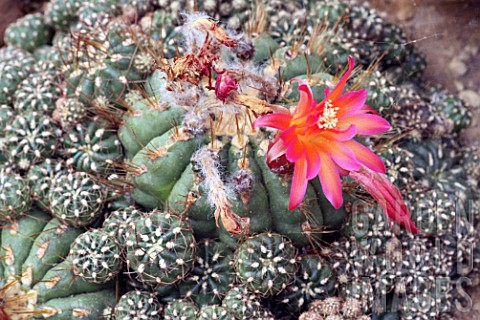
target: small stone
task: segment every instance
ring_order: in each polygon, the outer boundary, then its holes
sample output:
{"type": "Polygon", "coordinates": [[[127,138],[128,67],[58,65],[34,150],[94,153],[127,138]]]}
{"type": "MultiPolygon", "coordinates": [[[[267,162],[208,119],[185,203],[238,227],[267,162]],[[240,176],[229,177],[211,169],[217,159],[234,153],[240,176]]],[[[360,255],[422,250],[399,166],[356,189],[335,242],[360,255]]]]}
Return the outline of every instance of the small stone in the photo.
{"type": "Polygon", "coordinates": [[[465,87],[462,81],[454,80],[454,85],[457,91],[459,91],[459,92],[464,90],[465,87]]]}
{"type": "Polygon", "coordinates": [[[475,108],[476,108],[480,107],[480,97],[479,93],[472,90],[464,90],[459,93],[459,97],[463,100],[469,105],[475,108]]]}
{"type": "Polygon", "coordinates": [[[467,67],[464,62],[461,61],[459,57],[456,57],[449,63],[449,67],[452,72],[457,76],[461,76],[465,75],[467,71],[467,67]]]}

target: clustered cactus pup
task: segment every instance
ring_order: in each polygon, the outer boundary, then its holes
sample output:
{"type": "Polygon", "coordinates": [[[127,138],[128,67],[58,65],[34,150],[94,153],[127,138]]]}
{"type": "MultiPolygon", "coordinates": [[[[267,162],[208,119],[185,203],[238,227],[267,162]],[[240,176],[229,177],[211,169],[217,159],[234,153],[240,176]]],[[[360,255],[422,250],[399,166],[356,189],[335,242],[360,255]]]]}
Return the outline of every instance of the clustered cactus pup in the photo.
{"type": "Polygon", "coordinates": [[[1,314],[9,319],[29,319],[33,317],[48,317],[52,319],[97,319],[102,314],[104,307],[115,304],[115,292],[111,286],[88,283],[74,274],[70,261],[66,258],[70,250],[70,246],[76,238],[83,231],[68,226],[53,218],[43,211],[33,210],[28,214],[6,225],[2,231],[2,275],[2,287],[0,293],[3,303],[1,307],[1,314]]]}

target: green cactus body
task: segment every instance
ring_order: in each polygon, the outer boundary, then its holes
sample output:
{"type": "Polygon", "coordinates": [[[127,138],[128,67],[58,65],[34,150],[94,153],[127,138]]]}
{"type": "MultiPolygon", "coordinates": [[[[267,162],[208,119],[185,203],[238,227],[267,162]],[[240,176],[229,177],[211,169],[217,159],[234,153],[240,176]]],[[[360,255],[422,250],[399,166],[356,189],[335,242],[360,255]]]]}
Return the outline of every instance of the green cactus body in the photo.
{"type": "Polygon", "coordinates": [[[181,294],[187,298],[193,299],[199,305],[216,304],[220,303],[222,299],[232,284],[235,276],[232,263],[232,258],[233,252],[223,243],[207,239],[198,244],[197,255],[195,263],[192,270],[186,278],[178,284],[181,294]]]}
{"type": "Polygon", "coordinates": [[[314,73],[319,72],[324,69],[324,65],[320,56],[315,54],[307,55],[299,53],[293,53],[291,48],[287,47],[282,47],[277,50],[273,53],[272,60],[270,63],[270,67],[275,70],[281,67],[281,73],[285,80],[289,80],[297,76],[307,74],[309,70],[313,70],[314,73]]]}
{"type": "Polygon", "coordinates": [[[331,74],[337,74],[341,73],[344,66],[348,64],[348,56],[352,57],[357,62],[360,58],[355,45],[351,44],[346,38],[338,38],[333,39],[326,47],[322,49],[322,55],[325,66],[326,66],[331,74]]]}
{"type": "Polygon", "coordinates": [[[452,233],[455,228],[455,223],[456,213],[455,204],[446,192],[438,190],[432,190],[422,191],[418,190],[417,192],[413,191],[408,198],[410,198],[412,217],[418,227],[424,234],[435,235],[442,235],[446,233],[452,233]]]}
{"type": "Polygon", "coordinates": [[[171,108],[164,110],[159,105],[158,108],[147,101],[144,100],[136,103],[131,106],[131,110],[125,114],[123,118],[124,122],[118,131],[119,138],[126,151],[126,153],[129,158],[133,158],[144,146],[147,146],[152,139],[165,133],[173,127],[175,123],[179,123],[183,112],[177,108],[171,108]]]}
{"type": "Polygon", "coordinates": [[[136,272],[138,279],[146,284],[148,283],[154,286],[159,284],[163,285],[173,283],[185,277],[192,267],[194,262],[196,245],[190,226],[179,217],[173,214],[164,212],[154,211],[148,216],[141,220],[135,222],[130,231],[127,241],[127,267],[136,272]]]}
{"type": "Polygon", "coordinates": [[[248,239],[238,247],[235,253],[235,267],[241,283],[254,292],[267,296],[275,295],[285,289],[294,279],[294,275],[297,269],[296,250],[288,239],[278,234],[262,233],[248,239]]]}
{"type": "Polygon", "coordinates": [[[51,266],[61,262],[62,257],[64,257],[69,253],[71,245],[76,238],[81,234],[82,230],[75,228],[69,227],[61,222],[57,219],[50,219],[45,226],[42,232],[36,237],[29,254],[22,266],[22,272],[28,276],[22,280],[22,283],[29,284],[35,284],[39,282],[51,268],[51,266]]]}
{"type": "Polygon", "coordinates": [[[140,79],[140,73],[131,65],[137,50],[137,47],[131,33],[124,30],[130,30],[120,22],[109,23],[108,15],[100,14],[98,19],[86,20],[72,34],[72,39],[64,43],[66,52],[73,51],[74,55],[70,54],[65,57],[66,62],[72,63],[73,68],[66,74],[67,80],[67,96],[77,96],[84,104],[90,104],[97,99],[102,98],[120,106],[118,99],[127,91],[129,82],[140,79]],[[89,41],[85,41],[82,34],[89,33],[89,41]]]}
{"type": "Polygon", "coordinates": [[[412,82],[416,84],[421,84],[423,80],[423,74],[427,66],[426,58],[425,55],[414,48],[414,49],[409,52],[404,63],[400,65],[394,65],[386,70],[387,76],[396,82],[396,83],[401,84],[412,82]]]}
{"type": "Polygon", "coordinates": [[[382,159],[386,167],[388,178],[389,176],[390,181],[400,188],[407,186],[411,183],[412,175],[415,170],[414,165],[411,159],[412,155],[407,149],[399,147],[393,147],[382,151],[379,155],[382,159]]]}
{"type": "Polygon", "coordinates": [[[50,205],[48,196],[50,191],[54,186],[55,179],[61,175],[67,173],[64,161],[58,161],[50,159],[46,159],[45,161],[37,165],[30,168],[27,175],[28,179],[30,183],[31,193],[34,200],[36,204],[42,208],[47,209],[50,205]]]}
{"type": "Polygon", "coordinates": [[[65,1],[61,0],[51,0],[47,5],[45,12],[45,21],[56,29],[65,30],[77,20],[77,14],[78,10],[83,2],[78,0],[69,0],[65,1]]]}
{"type": "Polygon", "coordinates": [[[232,315],[223,307],[218,305],[207,305],[202,307],[198,313],[198,315],[197,320],[230,320],[232,319],[232,315]]]}
{"type": "Polygon", "coordinates": [[[51,113],[51,106],[54,105],[60,91],[58,84],[54,82],[51,76],[43,74],[33,74],[22,81],[15,92],[15,101],[14,105],[15,109],[18,113],[26,113],[34,111],[47,113],[51,113]]]}
{"type": "Polygon", "coordinates": [[[240,31],[247,20],[249,16],[250,12],[250,1],[245,0],[229,1],[222,1],[208,0],[200,4],[200,10],[206,12],[210,16],[214,18],[219,20],[224,21],[228,28],[238,31],[240,31]]]}
{"type": "Polygon", "coordinates": [[[142,319],[155,319],[160,320],[162,313],[162,305],[158,301],[156,297],[152,294],[147,292],[135,291],[130,291],[123,295],[118,302],[115,308],[115,319],[119,320],[142,319]]]}
{"type": "Polygon", "coordinates": [[[348,4],[335,0],[333,1],[324,1],[308,2],[312,6],[311,10],[316,13],[316,15],[322,20],[329,24],[328,25],[333,27],[337,23],[341,22],[345,17],[349,15],[350,10],[348,4]]]}
{"type": "Polygon", "coordinates": [[[270,58],[272,53],[276,51],[279,47],[278,43],[267,33],[262,33],[260,34],[252,35],[253,41],[255,47],[254,60],[258,62],[262,62],[266,61],[270,58]]]}
{"type": "MultiPolygon", "coordinates": [[[[256,234],[270,230],[272,226],[272,219],[269,206],[268,205],[269,201],[266,189],[262,182],[261,176],[262,174],[258,166],[255,161],[252,148],[248,146],[244,149],[240,149],[233,144],[229,147],[228,166],[228,170],[231,174],[229,183],[235,194],[235,198],[232,201],[232,208],[235,213],[244,218],[248,218],[249,224],[248,230],[244,230],[250,234],[256,234]]],[[[240,236],[229,234],[223,227],[223,223],[221,223],[222,228],[219,231],[219,238],[233,249],[236,248],[240,240],[240,236]]]]}
{"type": "Polygon", "coordinates": [[[316,200],[316,195],[314,189],[310,186],[308,187],[305,198],[306,206],[308,213],[303,211],[302,207],[292,210],[288,210],[289,196],[290,191],[287,182],[279,175],[275,174],[268,169],[265,160],[265,148],[259,147],[256,153],[256,157],[257,163],[262,170],[262,174],[269,197],[270,210],[272,215],[273,230],[290,238],[295,245],[300,247],[314,244],[321,236],[320,232],[323,228],[323,214],[316,200]]]}
{"type": "MultiPolygon", "coordinates": [[[[313,96],[318,97],[319,100],[323,99],[325,87],[332,88],[332,81],[333,77],[328,73],[324,73],[320,72],[309,75],[301,75],[294,78],[303,80],[307,82],[310,86],[312,90],[313,96]]],[[[286,94],[289,99],[295,101],[299,100],[300,96],[300,92],[298,90],[299,83],[296,81],[290,83],[290,87],[286,94]]]]}
{"type": "Polygon", "coordinates": [[[217,236],[219,232],[215,222],[214,214],[214,210],[207,200],[208,194],[199,184],[199,178],[192,168],[192,164],[189,164],[172,189],[167,202],[169,209],[181,214],[188,218],[188,221],[195,233],[197,237],[205,238],[217,236]]]}
{"type": "Polygon", "coordinates": [[[141,279],[137,280],[134,276],[134,274],[130,274],[127,279],[127,290],[133,290],[140,291],[149,292],[153,293],[162,304],[166,304],[180,298],[180,293],[178,287],[176,283],[164,285],[160,284],[154,285],[149,282],[145,282],[141,279]]]}
{"type": "Polygon", "coordinates": [[[31,52],[37,47],[49,43],[52,37],[52,31],[49,26],[45,22],[42,14],[37,13],[27,15],[18,20],[13,24],[10,25],[5,32],[5,40],[7,44],[31,52]]]}
{"type": "Polygon", "coordinates": [[[50,204],[49,209],[54,216],[68,224],[77,227],[82,226],[86,226],[92,223],[100,216],[106,197],[106,192],[104,187],[98,184],[87,174],[83,172],[70,172],[59,176],[55,179],[53,188],[49,191],[48,200],[50,204]]]}
{"type": "Polygon", "coordinates": [[[419,136],[423,139],[426,139],[430,137],[438,137],[450,133],[452,128],[450,123],[443,118],[439,112],[431,104],[410,88],[406,87],[397,87],[396,91],[395,103],[390,113],[386,115],[387,119],[395,130],[401,131],[407,128],[416,130],[415,136],[419,136]]]}
{"type": "Polygon", "coordinates": [[[360,72],[352,79],[353,86],[364,88],[368,91],[368,97],[366,103],[375,110],[379,111],[382,116],[385,117],[392,111],[392,105],[394,102],[395,88],[391,82],[384,77],[380,71],[366,71],[360,72]]]}
{"type": "Polygon", "coordinates": [[[28,255],[33,244],[29,237],[33,237],[42,231],[49,218],[48,215],[40,211],[34,211],[32,213],[18,220],[12,217],[11,222],[3,229],[1,238],[4,245],[1,250],[1,254],[4,258],[2,261],[3,271],[5,276],[15,276],[21,273],[22,264],[28,255]]]}
{"type": "Polygon", "coordinates": [[[81,171],[105,173],[109,170],[109,163],[118,161],[121,157],[121,148],[120,143],[115,132],[108,123],[99,119],[90,119],[89,121],[78,124],[62,137],[64,146],[63,152],[67,158],[67,164],[72,166],[81,171]]]}
{"type": "Polygon", "coordinates": [[[359,202],[355,202],[351,204],[350,215],[345,228],[345,235],[351,240],[360,245],[371,253],[381,253],[385,252],[385,245],[387,241],[392,235],[389,222],[384,214],[378,206],[370,205],[359,202]]]}
{"type": "Polygon", "coordinates": [[[323,299],[334,294],[336,287],[336,278],[334,272],[328,262],[317,255],[306,255],[301,257],[299,264],[300,267],[295,276],[295,282],[286,288],[278,297],[280,301],[290,312],[297,313],[303,311],[310,302],[316,299],[323,299]]]}
{"type": "Polygon", "coordinates": [[[165,306],[163,315],[163,319],[168,320],[196,320],[197,318],[196,316],[199,310],[197,306],[191,301],[184,299],[179,300],[175,300],[169,303],[165,306]]]}
{"type": "Polygon", "coordinates": [[[20,115],[16,116],[14,120],[5,129],[5,138],[6,150],[8,153],[9,160],[21,169],[25,170],[34,164],[40,162],[46,158],[52,157],[57,147],[59,131],[53,125],[50,118],[37,112],[33,112],[24,116],[20,115]]]}
{"type": "Polygon", "coordinates": [[[109,236],[114,238],[120,245],[120,246],[125,247],[127,238],[131,227],[137,221],[145,217],[147,214],[137,209],[133,206],[128,206],[128,207],[116,210],[111,213],[105,220],[103,224],[103,229],[109,236]]]}
{"type": "MultiPolygon", "coordinates": [[[[13,117],[14,112],[9,106],[5,105],[0,105],[0,128],[4,128],[6,127],[8,123],[10,123],[13,117]]],[[[3,130],[0,130],[0,165],[5,164],[6,161],[7,163],[7,156],[5,153],[6,144],[5,143],[5,138],[3,130]]]]}
{"type": "Polygon", "coordinates": [[[62,224],[56,219],[52,219],[46,212],[32,210],[26,215],[9,223],[2,231],[1,243],[2,253],[0,291],[0,298],[4,302],[0,307],[1,314],[9,319],[28,319],[40,317],[58,320],[75,319],[98,319],[102,313],[104,308],[115,303],[115,296],[112,284],[107,285],[89,284],[72,273],[70,261],[64,259],[70,250],[70,246],[75,239],[82,231],[62,224]]]}
{"type": "Polygon", "coordinates": [[[0,54],[0,104],[12,104],[14,99],[14,94],[21,81],[26,78],[33,69],[33,64],[36,62],[31,54],[22,50],[9,47],[5,47],[0,54]]]}
{"type": "Polygon", "coordinates": [[[181,177],[182,173],[187,166],[198,142],[187,134],[180,128],[174,128],[160,136],[155,138],[149,142],[149,144],[132,159],[131,165],[139,170],[130,175],[132,182],[140,189],[146,192],[161,201],[166,201],[176,181],[181,177]],[[169,167],[169,171],[164,169],[169,167]]]}
{"type": "Polygon", "coordinates": [[[12,173],[8,173],[3,168],[0,172],[0,224],[14,219],[20,215],[27,213],[31,206],[30,189],[28,185],[19,175],[12,173]]]}
{"type": "Polygon", "coordinates": [[[89,282],[100,283],[104,283],[114,278],[119,272],[122,266],[121,259],[121,247],[115,239],[109,236],[108,232],[98,229],[85,232],[78,237],[73,244],[69,256],[69,260],[71,260],[73,265],[73,272],[77,275],[89,282]]]}
{"type": "Polygon", "coordinates": [[[258,319],[263,319],[269,312],[262,306],[261,301],[259,296],[248,291],[249,290],[242,286],[235,286],[229,290],[226,295],[222,302],[222,306],[230,312],[235,318],[239,320],[258,319]]]}
{"type": "Polygon", "coordinates": [[[452,122],[455,132],[459,132],[470,125],[472,118],[471,112],[465,104],[461,99],[449,94],[448,92],[439,88],[433,88],[430,92],[428,98],[432,104],[436,107],[438,111],[442,113],[448,120],[452,122]]]}

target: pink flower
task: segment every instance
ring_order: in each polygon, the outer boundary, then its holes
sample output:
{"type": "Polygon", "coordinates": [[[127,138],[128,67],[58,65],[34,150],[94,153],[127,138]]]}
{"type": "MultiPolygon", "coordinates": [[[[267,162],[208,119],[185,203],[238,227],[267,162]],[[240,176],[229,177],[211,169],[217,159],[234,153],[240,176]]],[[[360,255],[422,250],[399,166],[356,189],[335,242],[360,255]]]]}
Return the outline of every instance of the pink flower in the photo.
{"type": "MultiPolygon", "coordinates": [[[[383,196],[389,205],[381,204],[383,209],[396,207],[393,202],[403,201],[397,189],[386,179],[381,178],[385,172],[385,167],[381,159],[369,149],[353,139],[357,135],[371,135],[383,133],[390,128],[390,124],[365,104],[367,93],[365,89],[348,92],[342,94],[347,80],[354,66],[354,60],[349,56],[349,68],[332,91],[326,88],[324,100],[317,104],[312,96],[312,92],[308,84],[301,80],[293,79],[299,83],[300,100],[297,106],[291,113],[287,111],[265,115],[255,120],[254,127],[268,127],[280,130],[267,151],[267,163],[284,162],[279,160],[284,157],[290,162],[294,164],[294,168],[289,207],[290,210],[299,206],[303,200],[309,181],[318,175],[324,194],[337,210],[343,203],[342,186],[340,176],[346,176],[353,172],[352,177],[363,185],[367,184],[367,189],[371,194],[374,186],[380,185],[384,188],[380,193],[376,192],[371,195],[378,201],[384,193],[390,193],[391,197],[383,196]],[[376,185],[364,178],[369,175],[372,179],[377,177],[376,185]]],[[[402,218],[406,215],[411,220],[407,207],[403,206],[402,218]]],[[[405,226],[415,224],[406,222],[395,220],[405,226]]],[[[390,218],[394,217],[390,209],[386,212],[390,218]]],[[[416,228],[410,228],[412,232],[416,232],[416,228]]]]}

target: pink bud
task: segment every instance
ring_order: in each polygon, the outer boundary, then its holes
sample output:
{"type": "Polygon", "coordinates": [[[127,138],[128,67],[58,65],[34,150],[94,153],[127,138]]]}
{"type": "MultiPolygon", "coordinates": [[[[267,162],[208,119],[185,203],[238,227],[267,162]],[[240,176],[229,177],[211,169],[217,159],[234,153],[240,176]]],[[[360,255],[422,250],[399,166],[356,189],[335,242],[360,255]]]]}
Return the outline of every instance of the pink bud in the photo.
{"type": "Polygon", "coordinates": [[[358,170],[350,172],[350,176],[365,188],[378,203],[382,209],[387,215],[390,222],[393,221],[405,227],[411,234],[417,234],[420,232],[413,221],[408,208],[405,203],[400,192],[389,180],[384,174],[373,171],[365,167],[363,167],[358,170]]]}
{"type": "Polygon", "coordinates": [[[217,98],[223,102],[227,99],[231,92],[237,89],[238,88],[238,84],[237,80],[229,75],[228,71],[223,71],[221,72],[217,72],[218,74],[215,85],[215,93],[217,98]]]}

